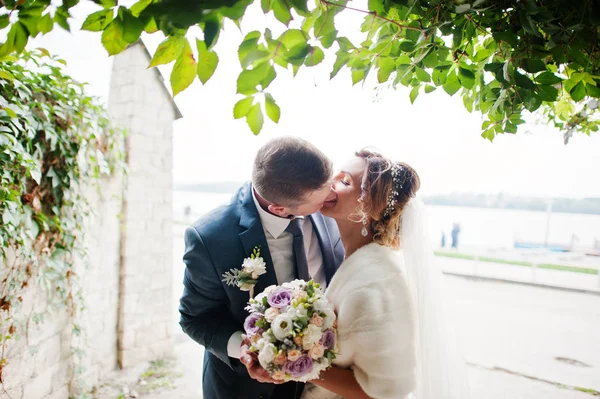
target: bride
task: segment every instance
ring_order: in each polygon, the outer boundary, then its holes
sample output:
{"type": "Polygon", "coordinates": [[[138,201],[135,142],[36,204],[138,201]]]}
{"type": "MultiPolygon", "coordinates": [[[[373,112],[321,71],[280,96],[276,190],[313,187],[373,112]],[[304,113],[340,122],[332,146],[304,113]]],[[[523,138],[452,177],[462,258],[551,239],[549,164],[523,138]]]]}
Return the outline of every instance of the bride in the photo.
{"type": "Polygon", "coordinates": [[[441,296],[441,274],[435,267],[432,252],[428,244],[422,203],[414,197],[420,186],[420,180],[415,170],[406,164],[394,162],[373,151],[361,150],[334,178],[333,187],[336,197],[326,203],[320,212],[336,220],[347,257],[326,289],[326,295],[335,306],[338,316],[338,334],[339,354],[331,368],[322,373],[321,378],[306,385],[302,399],[356,398],[469,399],[464,361],[457,349],[452,329],[444,311],[441,296]]]}

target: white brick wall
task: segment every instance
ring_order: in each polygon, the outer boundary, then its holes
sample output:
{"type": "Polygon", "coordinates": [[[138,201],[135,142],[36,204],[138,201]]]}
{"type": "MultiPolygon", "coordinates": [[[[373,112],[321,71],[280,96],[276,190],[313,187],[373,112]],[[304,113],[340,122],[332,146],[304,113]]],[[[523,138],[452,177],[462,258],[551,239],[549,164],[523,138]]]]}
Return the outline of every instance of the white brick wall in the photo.
{"type": "MultiPolygon", "coordinates": [[[[171,209],[172,167],[172,122],[179,116],[155,70],[146,70],[150,58],[142,45],[136,44],[114,58],[109,108],[113,122],[128,129],[129,169],[126,181],[120,176],[104,181],[100,190],[89,190],[87,195],[94,209],[94,215],[87,220],[86,241],[90,264],[77,264],[87,309],[76,317],[85,334],[74,338],[68,316],[64,311],[49,317],[41,324],[31,323],[28,337],[11,343],[5,348],[8,362],[3,371],[4,386],[9,396],[0,390],[0,399],[66,399],[69,395],[69,385],[74,371],[71,359],[71,345],[83,347],[81,379],[89,386],[95,385],[102,376],[117,366],[118,360],[124,368],[169,355],[173,347],[171,321],[173,316],[171,271],[172,249],[172,213],[171,209]],[[124,263],[120,261],[121,238],[124,238],[124,263]],[[119,283],[121,267],[123,292],[119,295],[119,283]],[[122,226],[119,216],[126,208],[122,226]],[[121,317],[120,329],[116,328],[121,317]]],[[[33,284],[23,296],[23,312],[45,310],[44,295],[33,284]]]]}
{"type": "Polygon", "coordinates": [[[125,368],[140,362],[170,355],[172,347],[172,333],[169,326],[174,309],[170,308],[172,293],[170,262],[172,255],[171,230],[172,210],[170,193],[172,188],[172,122],[178,117],[162,83],[157,78],[157,70],[146,68],[151,59],[142,45],[134,45],[115,59],[111,84],[110,110],[115,119],[128,128],[129,165],[125,198],[124,227],[125,239],[123,273],[124,277],[120,308],[121,322],[119,331],[120,363],[125,368]]]}

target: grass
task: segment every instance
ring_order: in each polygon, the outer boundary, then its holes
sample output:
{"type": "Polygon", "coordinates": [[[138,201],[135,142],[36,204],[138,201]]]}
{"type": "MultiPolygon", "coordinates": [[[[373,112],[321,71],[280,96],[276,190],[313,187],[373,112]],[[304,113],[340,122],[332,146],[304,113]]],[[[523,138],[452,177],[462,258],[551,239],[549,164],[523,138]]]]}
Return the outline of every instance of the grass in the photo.
{"type": "MultiPolygon", "coordinates": [[[[504,259],[487,257],[483,256],[478,257],[474,255],[453,252],[439,251],[435,251],[436,256],[458,259],[469,260],[473,261],[478,260],[481,262],[501,264],[528,267],[533,267],[534,263],[523,261],[508,260],[504,259]]],[[[580,266],[572,266],[553,264],[546,263],[542,264],[535,264],[536,268],[553,270],[566,271],[578,273],[595,275],[598,274],[598,270],[580,266]]]]}
{"type": "Polygon", "coordinates": [[[151,361],[150,365],[146,371],[140,375],[138,386],[139,391],[143,393],[152,392],[157,389],[162,388],[171,389],[175,388],[174,380],[182,376],[181,374],[173,371],[174,364],[170,361],[159,359],[160,360],[151,361]]]}

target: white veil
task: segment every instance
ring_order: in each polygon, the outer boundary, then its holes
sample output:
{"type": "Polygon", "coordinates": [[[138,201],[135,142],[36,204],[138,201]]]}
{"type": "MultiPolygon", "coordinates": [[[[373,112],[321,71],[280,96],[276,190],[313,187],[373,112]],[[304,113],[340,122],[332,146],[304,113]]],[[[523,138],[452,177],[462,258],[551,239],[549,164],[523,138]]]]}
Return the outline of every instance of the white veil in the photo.
{"type": "Polygon", "coordinates": [[[432,246],[429,240],[424,204],[419,198],[413,198],[403,209],[401,241],[409,287],[415,307],[417,375],[416,399],[468,399],[470,396],[467,382],[465,362],[452,326],[444,309],[443,285],[441,272],[436,265],[432,246]]]}

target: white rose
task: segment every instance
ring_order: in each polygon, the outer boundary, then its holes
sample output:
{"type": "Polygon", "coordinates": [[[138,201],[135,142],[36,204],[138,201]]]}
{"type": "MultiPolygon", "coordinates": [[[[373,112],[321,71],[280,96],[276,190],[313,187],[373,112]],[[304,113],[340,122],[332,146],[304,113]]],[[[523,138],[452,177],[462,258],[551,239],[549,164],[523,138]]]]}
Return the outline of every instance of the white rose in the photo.
{"type": "Polygon", "coordinates": [[[289,315],[283,314],[279,314],[273,321],[271,325],[272,332],[278,340],[282,341],[291,334],[293,327],[293,323],[292,319],[289,315]]]}
{"type": "Polygon", "coordinates": [[[272,323],[274,320],[279,314],[279,310],[276,308],[268,308],[265,312],[265,318],[267,322],[272,323]]]}
{"type": "Polygon", "coordinates": [[[326,298],[322,297],[313,302],[313,307],[315,310],[320,312],[325,310],[326,309],[330,308],[330,304],[328,300],[326,298]]]}
{"type": "Polygon", "coordinates": [[[262,339],[261,337],[254,345],[260,352],[268,343],[269,345],[269,340],[265,338],[264,339],[264,335],[262,339]]]}
{"type": "Polygon", "coordinates": [[[261,292],[261,293],[256,296],[255,296],[254,300],[260,305],[262,306],[263,300],[264,297],[268,297],[266,296],[268,295],[263,292],[261,292]]]}
{"type": "Polygon", "coordinates": [[[264,332],[262,336],[266,343],[275,343],[276,341],[276,340],[272,333],[264,332]]]}
{"type": "Polygon", "coordinates": [[[266,287],[263,291],[267,296],[271,294],[277,287],[276,285],[269,285],[271,286],[266,287]]]}
{"type": "Polygon", "coordinates": [[[336,315],[334,311],[330,309],[326,309],[321,312],[325,314],[324,318],[323,329],[330,329],[333,325],[336,319],[336,315]]]}
{"type": "Polygon", "coordinates": [[[259,257],[260,258],[248,258],[244,259],[243,266],[242,264],[243,269],[249,273],[251,273],[253,278],[255,279],[262,274],[266,273],[266,264],[263,259],[259,257]]]}
{"type": "Polygon", "coordinates": [[[300,306],[298,307],[293,309],[294,313],[294,317],[297,318],[304,317],[308,317],[308,309],[304,308],[304,306],[300,306]]]}
{"type": "Polygon", "coordinates": [[[310,350],[314,345],[320,341],[322,334],[322,329],[312,324],[311,324],[302,332],[304,333],[303,338],[303,350],[310,350]]]}
{"type": "Polygon", "coordinates": [[[258,360],[261,366],[265,369],[267,369],[272,361],[274,360],[276,353],[276,348],[273,344],[269,343],[268,342],[260,351],[258,356],[258,360]]]}

